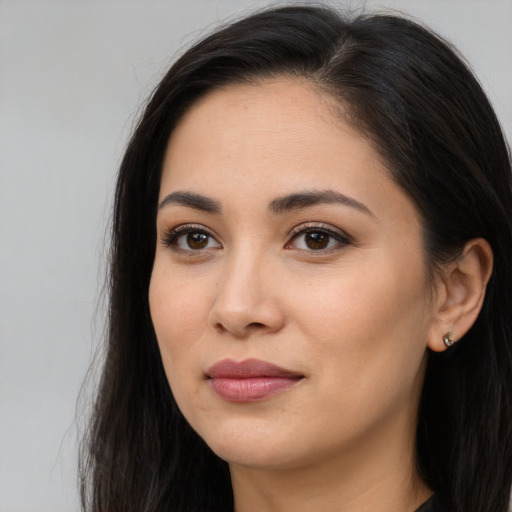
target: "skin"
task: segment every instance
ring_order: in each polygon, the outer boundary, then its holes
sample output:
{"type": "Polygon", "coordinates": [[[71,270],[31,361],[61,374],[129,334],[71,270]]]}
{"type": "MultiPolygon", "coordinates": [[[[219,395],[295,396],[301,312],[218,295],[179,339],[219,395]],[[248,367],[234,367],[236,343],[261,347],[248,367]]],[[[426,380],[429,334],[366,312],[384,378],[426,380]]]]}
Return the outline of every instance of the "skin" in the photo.
{"type": "Polygon", "coordinates": [[[427,344],[441,351],[443,329],[454,326],[455,314],[447,285],[432,298],[432,287],[427,278],[420,219],[410,198],[392,181],[382,160],[363,136],[334,116],[331,103],[306,82],[284,79],[253,85],[231,85],[210,93],[190,108],[171,135],[163,168],[157,220],[158,239],[150,290],[150,308],[165,370],[176,401],[185,417],[216,454],[229,462],[237,512],[293,510],[411,512],[432,494],[416,473],[414,441],[418,403],[425,370],[427,344]],[[234,403],[223,400],[212,391],[205,373],[214,363],[227,358],[237,361],[255,357],[301,374],[303,378],[290,389],[254,403],[234,403]],[[328,202],[277,212],[268,209],[276,198],[300,192],[328,190],[343,194],[365,206],[328,202]],[[216,202],[219,213],[164,199],[177,191],[203,195],[216,202]],[[332,230],[338,238],[327,236],[326,248],[312,248],[305,230],[332,230]],[[175,227],[188,225],[190,234],[168,235],[175,227]],[[195,232],[205,247],[188,243],[195,232]]]}

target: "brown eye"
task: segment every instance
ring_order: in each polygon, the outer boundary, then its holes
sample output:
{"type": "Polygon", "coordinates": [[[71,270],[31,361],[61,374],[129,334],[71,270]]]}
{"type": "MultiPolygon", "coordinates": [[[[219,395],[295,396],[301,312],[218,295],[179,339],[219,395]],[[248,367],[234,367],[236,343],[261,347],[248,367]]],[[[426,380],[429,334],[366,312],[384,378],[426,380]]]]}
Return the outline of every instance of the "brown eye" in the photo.
{"type": "Polygon", "coordinates": [[[166,246],[176,251],[193,253],[196,252],[222,248],[222,245],[216,240],[214,236],[199,226],[185,225],[174,229],[162,237],[162,243],[166,246]]]}
{"type": "Polygon", "coordinates": [[[330,237],[326,233],[318,232],[310,232],[305,235],[305,241],[304,239],[305,244],[309,249],[314,250],[319,250],[324,249],[328,246],[330,237]]]}
{"type": "Polygon", "coordinates": [[[189,248],[193,250],[198,250],[206,248],[210,237],[203,233],[188,233],[186,237],[186,242],[189,248]]]}
{"type": "Polygon", "coordinates": [[[286,249],[297,249],[303,251],[325,253],[340,249],[351,244],[351,239],[347,236],[337,230],[335,232],[332,228],[321,226],[310,226],[305,225],[299,226],[289,242],[285,246],[286,249]]]}

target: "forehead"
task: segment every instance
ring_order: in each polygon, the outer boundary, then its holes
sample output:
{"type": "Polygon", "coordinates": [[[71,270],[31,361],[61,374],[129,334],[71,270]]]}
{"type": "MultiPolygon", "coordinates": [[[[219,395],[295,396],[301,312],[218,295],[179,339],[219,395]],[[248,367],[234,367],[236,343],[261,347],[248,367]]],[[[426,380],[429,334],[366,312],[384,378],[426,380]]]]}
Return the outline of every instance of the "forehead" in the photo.
{"type": "Polygon", "coordinates": [[[258,184],[269,186],[273,183],[282,188],[298,180],[306,187],[315,184],[318,179],[339,178],[342,173],[354,186],[368,173],[377,173],[386,178],[388,173],[380,157],[365,137],[342,120],[340,105],[304,80],[281,79],[251,85],[243,84],[229,85],[209,93],[192,106],[184,115],[170,137],[163,169],[162,187],[172,181],[177,187],[183,182],[192,186],[213,186],[215,182],[224,178],[234,181],[251,175],[258,184]]]}

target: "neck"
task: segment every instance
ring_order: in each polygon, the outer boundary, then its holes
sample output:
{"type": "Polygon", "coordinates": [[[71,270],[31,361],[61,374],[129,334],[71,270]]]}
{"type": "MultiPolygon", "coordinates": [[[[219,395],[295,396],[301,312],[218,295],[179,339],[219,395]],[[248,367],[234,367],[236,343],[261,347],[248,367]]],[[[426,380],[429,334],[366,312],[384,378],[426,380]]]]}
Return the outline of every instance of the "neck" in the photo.
{"type": "MultiPolygon", "coordinates": [[[[379,428],[378,432],[370,433],[349,450],[345,449],[337,453],[331,453],[312,462],[288,468],[251,468],[235,465],[230,466],[236,512],[254,512],[263,510],[273,512],[321,510],[325,512],[361,512],[371,510],[382,512],[413,512],[433,493],[420,478],[416,469],[414,439],[411,428],[399,428],[395,421],[386,428],[379,428]]],[[[397,420],[404,427],[409,422],[397,420]]]]}

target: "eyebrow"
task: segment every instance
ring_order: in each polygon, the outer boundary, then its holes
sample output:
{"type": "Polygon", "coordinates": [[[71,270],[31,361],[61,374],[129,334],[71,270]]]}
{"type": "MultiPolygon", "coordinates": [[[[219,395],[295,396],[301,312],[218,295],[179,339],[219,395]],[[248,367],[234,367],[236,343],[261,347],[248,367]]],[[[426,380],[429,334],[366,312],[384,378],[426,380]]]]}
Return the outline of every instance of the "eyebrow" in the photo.
{"type": "MultiPolygon", "coordinates": [[[[280,214],[291,211],[298,210],[321,204],[330,204],[335,203],[354,208],[373,217],[375,217],[369,208],[363,203],[351,197],[333,190],[328,190],[318,191],[314,190],[312,191],[303,191],[276,198],[270,202],[268,208],[271,213],[280,214]]],[[[220,214],[222,210],[220,202],[212,198],[196,193],[181,191],[176,191],[166,196],[159,204],[159,209],[173,204],[196,209],[214,214],[220,214]]]]}
{"type": "Polygon", "coordinates": [[[269,205],[269,209],[272,213],[279,214],[290,211],[303,209],[312,206],[320,204],[329,204],[336,203],[356,209],[373,217],[375,217],[369,208],[363,203],[349,196],[345,195],[333,190],[328,190],[318,191],[314,190],[312,191],[304,191],[276,198],[269,205]]]}
{"type": "Polygon", "coordinates": [[[198,194],[189,192],[177,191],[166,196],[159,204],[159,210],[171,204],[183,206],[192,208],[207,212],[207,213],[220,214],[221,212],[221,206],[219,202],[211,198],[198,194]]]}

